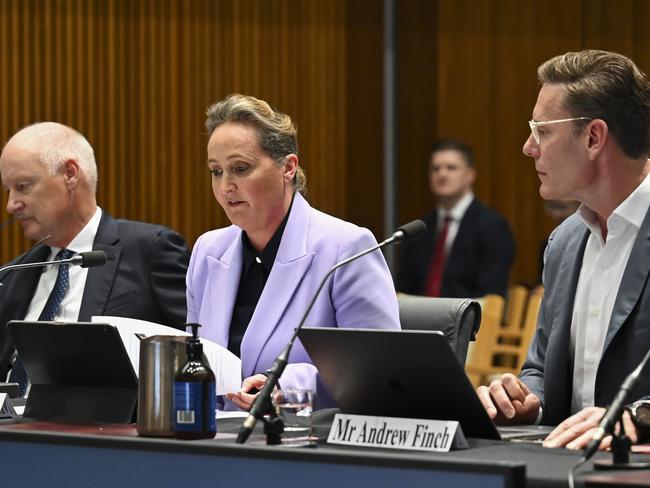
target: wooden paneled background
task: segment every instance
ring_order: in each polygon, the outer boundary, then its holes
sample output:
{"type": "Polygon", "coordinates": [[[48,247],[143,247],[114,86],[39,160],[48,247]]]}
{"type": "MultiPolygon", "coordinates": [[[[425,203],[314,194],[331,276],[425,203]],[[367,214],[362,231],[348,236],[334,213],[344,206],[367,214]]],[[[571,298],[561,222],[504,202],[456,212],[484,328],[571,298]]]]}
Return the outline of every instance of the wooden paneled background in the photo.
{"type": "Polygon", "coordinates": [[[553,223],[544,215],[533,161],[522,154],[521,148],[529,134],[528,124],[539,88],[536,77],[537,66],[554,55],[587,48],[613,50],[630,56],[646,73],[650,73],[650,2],[643,0],[550,0],[542,2],[526,0],[440,0],[436,2],[399,0],[400,50],[399,176],[399,220],[412,219],[430,207],[425,165],[432,139],[451,135],[467,141],[476,149],[478,176],[475,191],[479,198],[505,215],[513,228],[517,243],[517,257],[513,274],[513,280],[533,283],[537,280],[539,247],[553,228],[553,223]]]}
{"type": "MultiPolygon", "coordinates": [[[[212,195],[205,160],[206,137],[202,126],[206,107],[232,91],[261,96],[293,117],[299,128],[301,162],[307,172],[310,202],[320,209],[370,228],[378,238],[382,237],[382,0],[0,0],[0,141],[5,142],[18,128],[37,121],[57,120],[83,132],[95,148],[100,176],[98,198],[101,206],[115,216],[167,224],[185,235],[190,244],[204,231],[228,224],[212,195]]],[[[615,50],[630,55],[647,72],[650,68],[650,2],[639,0],[546,0],[397,0],[398,121],[398,222],[416,218],[431,208],[426,172],[429,145],[438,137],[456,136],[475,146],[478,163],[477,197],[506,215],[517,237],[518,253],[513,280],[535,282],[538,247],[553,225],[543,215],[533,163],[520,153],[537,91],[536,66],[557,53],[589,47],[615,50]]],[[[0,230],[0,263],[28,247],[15,223],[0,230]]],[[[9,218],[3,208],[0,218],[9,218]]]]}

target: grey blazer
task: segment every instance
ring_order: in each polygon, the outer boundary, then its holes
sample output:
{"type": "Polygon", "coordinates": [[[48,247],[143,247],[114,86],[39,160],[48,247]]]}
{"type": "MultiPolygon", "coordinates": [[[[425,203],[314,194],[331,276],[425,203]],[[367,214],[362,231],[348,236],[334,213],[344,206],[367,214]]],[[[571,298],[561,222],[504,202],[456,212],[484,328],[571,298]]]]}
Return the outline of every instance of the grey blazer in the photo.
{"type": "MultiPolygon", "coordinates": [[[[567,219],[551,235],[546,251],[546,259],[543,277],[545,292],[540,309],[537,330],[521,373],[520,377],[540,399],[543,409],[542,424],[555,425],[570,416],[573,371],[572,354],[570,347],[570,330],[576,289],[589,230],[577,214],[567,219]]],[[[595,393],[595,406],[607,406],[612,400],[625,378],[639,363],[650,347],[650,291],[647,287],[650,268],[650,211],[648,211],[632,249],[614,305],[596,378],[595,393]]],[[[650,394],[650,372],[646,372],[630,397],[631,401],[650,394]]]]}

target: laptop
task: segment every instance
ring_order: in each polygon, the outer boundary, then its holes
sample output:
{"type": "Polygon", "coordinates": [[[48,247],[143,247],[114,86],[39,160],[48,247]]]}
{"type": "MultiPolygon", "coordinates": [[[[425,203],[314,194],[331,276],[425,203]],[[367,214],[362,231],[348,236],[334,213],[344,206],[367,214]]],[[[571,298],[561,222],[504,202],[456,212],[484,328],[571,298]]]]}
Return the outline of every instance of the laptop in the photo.
{"type": "Polygon", "coordinates": [[[10,321],[8,325],[9,332],[30,379],[31,385],[25,409],[24,416],[42,419],[52,419],[101,422],[128,422],[132,420],[137,402],[138,380],[117,328],[109,324],[85,323],[10,321]]]}
{"type": "MultiPolygon", "coordinates": [[[[439,331],[427,331],[331,328],[303,328],[299,333],[299,337],[318,370],[328,392],[344,413],[367,415],[459,421],[465,436],[490,439],[502,439],[499,431],[487,414],[476,393],[443,333],[439,331]]],[[[533,433],[523,425],[520,434],[527,437],[533,433]]]]}

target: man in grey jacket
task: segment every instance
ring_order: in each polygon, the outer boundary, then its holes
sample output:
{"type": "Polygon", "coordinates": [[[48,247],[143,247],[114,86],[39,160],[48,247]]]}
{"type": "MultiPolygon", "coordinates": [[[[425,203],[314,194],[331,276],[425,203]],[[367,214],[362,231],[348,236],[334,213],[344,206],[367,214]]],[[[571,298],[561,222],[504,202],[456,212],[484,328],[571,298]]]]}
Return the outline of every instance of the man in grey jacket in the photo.
{"type": "MultiPolygon", "coordinates": [[[[499,423],[540,423],[558,426],[544,442],[547,447],[583,448],[590,440],[603,415],[625,378],[640,362],[650,347],[650,291],[646,288],[650,267],[650,182],[645,169],[650,147],[650,82],[631,60],[619,54],[601,51],[583,51],[558,56],[542,64],[537,71],[541,87],[530,124],[531,134],[523,146],[524,153],[534,159],[540,182],[540,195],[546,199],[572,198],[582,203],[578,212],[559,226],[550,237],[546,251],[543,278],[545,293],[538,319],[538,328],[520,376],[506,375],[477,391],[489,415],[499,423]]],[[[626,430],[634,442],[648,433],[632,407],[624,416],[626,430]]],[[[650,378],[646,374],[629,397],[634,400],[650,395],[650,378]]],[[[601,447],[607,447],[611,441],[607,438],[601,447]]]]}

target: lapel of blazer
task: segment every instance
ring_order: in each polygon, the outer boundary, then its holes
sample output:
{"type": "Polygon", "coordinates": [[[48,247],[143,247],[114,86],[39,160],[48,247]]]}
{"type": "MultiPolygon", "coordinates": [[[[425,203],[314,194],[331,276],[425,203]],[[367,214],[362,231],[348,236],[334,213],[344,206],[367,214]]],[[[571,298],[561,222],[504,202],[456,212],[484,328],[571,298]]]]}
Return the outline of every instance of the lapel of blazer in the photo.
{"type": "MultiPolygon", "coordinates": [[[[255,369],[262,350],[281,321],[284,313],[313,259],[313,253],[307,253],[307,236],[311,218],[311,208],[301,195],[296,193],[290,215],[286,225],[272,270],[241,343],[242,359],[242,374],[246,377],[251,375],[255,369]]],[[[295,316],[296,323],[290,325],[296,328],[301,317],[295,316]]],[[[299,304],[298,308],[301,314],[306,304],[299,304]]]]}
{"type": "Polygon", "coordinates": [[[545,398],[553,398],[553,402],[545,404],[544,421],[558,423],[565,419],[570,408],[571,379],[572,375],[569,358],[570,334],[576,290],[585,248],[589,235],[589,228],[579,226],[563,247],[564,253],[557,274],[558,278],[552,285],[556,288],[551,292],[555,298],[551,304],[552,310],[552,319],[547,346],[545,368],[545,398]],[[553,357],[553,361],[548,361],[549,357],[553,357]]]}
{"type": "MultiPolygon", "coordinates": [[[[18,319],[22,320],[25,316],[34,294],[40,278],[43,268],[29,268],[11,271],[14,275],[7,274],[2,280],[7,285],[0,288],[0,317],[2,317],[2,328],[6,326],[5,317],[9,320],[14,319],[18,319]]],[[[49,258],[50,249],[48,246],[41,244],[31,252],[31,255],[21,261],[21,257],[12,262],[18,264],[34,263],[44,261],[49,258]]]]}
{"type": "Polygon", "coordinates": [[[472,233],[476,228],[478,218],[480,214],[480,204],[476,198],[474,198],[468,207],[459,223],[457,232],[453,242],[445,265],[453,267],[456,264],[465,265],[465,256],[458,254],[463,252],[461,244],[473,238],[472,233]]]}
{"type": "MultiPolygon", "coordinates": [[[[7,274],[3,273],[0,277],[4,285],[0,287],[0,377],[6,374],[10,358],[14,350],[13,344],[6,328],[8,321],[24,319],[38,284],[43,268],[29,268],[20,270],[15,270],[7,274]]],[[[14,260],[10,264],[33,263],[47,260],[51,248],[42,244],[22,256],[14,260]]]]}
{"type": "Polygon", "coordinates": [[[475,228],[478,217],[480,214],[481,205],[475,197],[468,207],[463,216],[459,224],[456,239],[461,238],[461,240],[466,237],[466,235],[470,230],[475,228]]]}
{"type": "Polygon", "coordinates": [[[234,234],[234,238],[224,253],[220,257],[207,256],[208,276],[206,282],[207,289],[205,293],[208,303],[205,298],[201,305],[201,320],[205,323],[224,324],[221,326],[210,328],[202,333],[203,336],[227,348],[229,340],[229,329],[232,319],[232,315],[240,280],[243,255],[242,234],[241,230],[234,234]]]}
{"type": "Polygon", "coordinates": [[[93,250],[101,250],[107,254],[107,262],[102,266],[89,268],[79,314],[79,321],[89,321],[93,315],[101,315],[104,311],[112,290],[122,251],[118,227],[118,222],[103,210],[102,216],[93,245],[93,250]]]}
{"type": "Polygon", "coordinates": [[[602,352],[606,350],[618,331],[629,316],[639,299],[646,283],[650,269],[650,209],[646,214],[628,259],[614,305],[602,352]]]}

